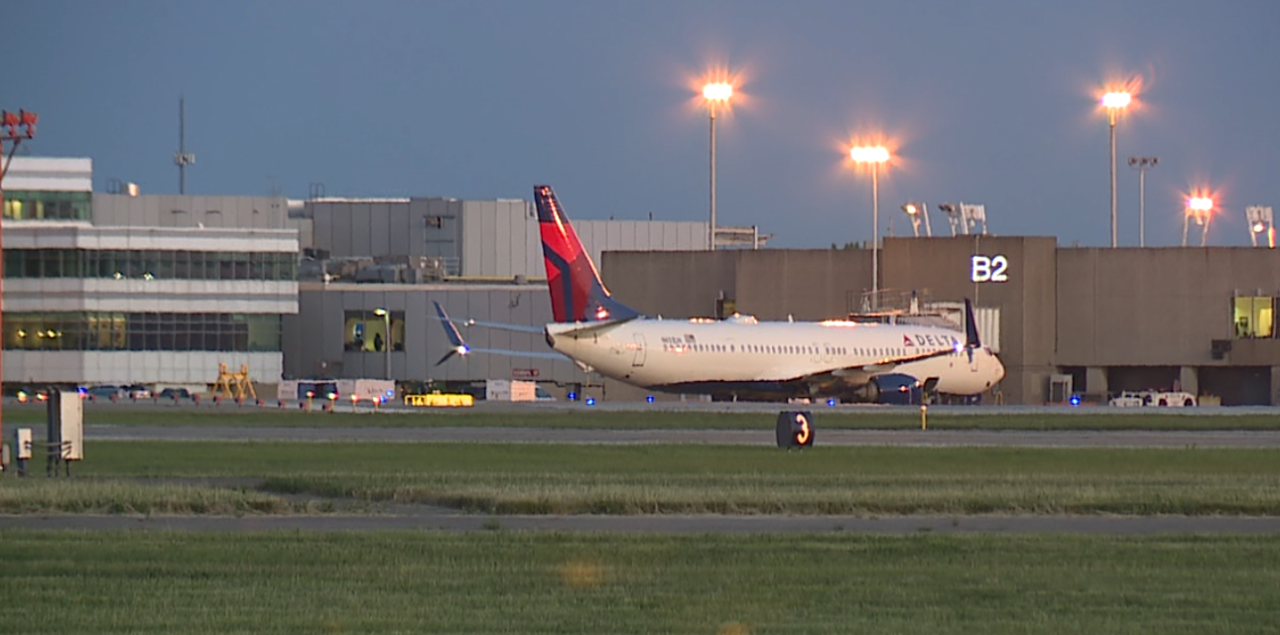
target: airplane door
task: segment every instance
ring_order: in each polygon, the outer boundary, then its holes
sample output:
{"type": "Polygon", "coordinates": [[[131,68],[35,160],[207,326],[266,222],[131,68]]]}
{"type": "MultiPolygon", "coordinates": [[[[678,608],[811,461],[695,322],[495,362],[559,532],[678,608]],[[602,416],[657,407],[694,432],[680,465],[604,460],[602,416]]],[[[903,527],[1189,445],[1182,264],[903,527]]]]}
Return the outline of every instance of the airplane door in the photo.
{"type": "Polygon", "coordinates": [[[976,373],[980,370],[979,365],[980,351],[970,349],[965,351],[968,356],[969,369],[972,373],[976,373]]]}
{"type": "Polygon", "coordinates": [[[645,362],[646,353],[645,346],[644,334],[636,333],[634,335],[634,353],[632,365],[634,367],[643,367],[645,362]]]}

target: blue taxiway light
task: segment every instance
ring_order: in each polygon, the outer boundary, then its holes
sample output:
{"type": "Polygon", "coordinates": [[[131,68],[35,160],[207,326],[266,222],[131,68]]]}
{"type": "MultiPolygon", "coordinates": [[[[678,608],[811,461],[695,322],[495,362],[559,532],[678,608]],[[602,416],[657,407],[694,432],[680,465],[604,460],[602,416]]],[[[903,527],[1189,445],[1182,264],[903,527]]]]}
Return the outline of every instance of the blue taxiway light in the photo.
{"type": "Polygon", "coordinates": [[[587,406],[594,406],[595,404],[595,399],[591,397],[587,397],[586,401],[585,402],[587,406]]]}

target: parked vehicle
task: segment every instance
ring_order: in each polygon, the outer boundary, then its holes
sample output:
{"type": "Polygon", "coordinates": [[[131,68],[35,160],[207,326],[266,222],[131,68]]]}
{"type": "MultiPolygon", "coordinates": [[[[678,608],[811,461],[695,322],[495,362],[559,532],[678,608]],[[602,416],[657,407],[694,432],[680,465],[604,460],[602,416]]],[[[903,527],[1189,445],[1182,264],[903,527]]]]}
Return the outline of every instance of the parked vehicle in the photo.
{"type": "Polygon", "coordinates": [[[1109,405],[1116,407],[1193,407],[1197,405],[1196,397],[1192,394],[1184,391],[1152,391],[1124,391],[1109,401],[1109,405]]]}
{"type": "Polygon", "coordinates": [[[166,388],[160,391],[159,396],[160,399],[171,400],[189,400],[192,396],[189,390],[185,388],[174,388],[166,388]]]}
{"type": "Polygon", "coordinates": [[[151,398],[152,394],[149,388],[139,384],[135,384],[124,388],[127,397],[134,400],[147,399],[151,398]]]}
{"type": "Polygon", "coordinates": [[[113,399],[118,400],[126,398],[127,394],[124,388],[114,385],[105,384],[88,388],[85,392],[87,396],[96,400],[109,400],[113,399]]]}

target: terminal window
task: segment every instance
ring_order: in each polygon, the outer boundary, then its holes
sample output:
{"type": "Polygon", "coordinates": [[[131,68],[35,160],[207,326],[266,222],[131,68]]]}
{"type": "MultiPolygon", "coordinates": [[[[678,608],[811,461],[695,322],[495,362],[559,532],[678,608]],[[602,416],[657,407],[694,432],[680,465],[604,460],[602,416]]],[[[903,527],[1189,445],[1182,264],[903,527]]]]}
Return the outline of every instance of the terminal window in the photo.
{"type": "Polygon", "coordinates": [[[1262,296],[1238,296],[1233,299],[1233,334],[1236,339],[1275,338],[1275,298],[1262,296]]]}
{"type": "Polygon", "coordinates": [[[279,314],[144,313],[72,312],[68,313],[5,313],[3,327],[3,348],[7,350],[136,351],[199,351],[278,352],[282,350],[282,321],[279,314]]]}
{"type": "Polygon", "coordinates": [[[84,278],[150,280],[247,280],[282,281],[297,280],[297,254],[284,252],[214,252],[175,250],[96,250],[74,249],[4,249],[4,278],[84,278]]]}
{"type": "Polygon", "coordinates": [[[32,191],[13,190],[4,192],[3,218],[14,220],[89,220],[91,216],[91,193],[78,191],[32,191]]]}
{"type": "Polygon", "coordinates": [[[390,330],[388,334],[386,316],[378,315],[372,310],[366,311],[345,311],[344,316],[344,350],[355,352],[384,352],[389,345],[391,351],[404,351],[404,311],[390,311],[390,330]]]}

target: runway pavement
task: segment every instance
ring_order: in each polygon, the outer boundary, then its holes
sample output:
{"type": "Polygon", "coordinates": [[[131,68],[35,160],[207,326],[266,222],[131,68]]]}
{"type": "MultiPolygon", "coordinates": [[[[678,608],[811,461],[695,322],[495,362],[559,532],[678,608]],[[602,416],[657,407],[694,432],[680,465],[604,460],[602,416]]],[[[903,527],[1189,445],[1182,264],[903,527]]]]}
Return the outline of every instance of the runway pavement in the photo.
{"type": "MultiPolygon", "coordinates": [[[[286,427],[87,425],[85,429],[86,442],[94,440],[245,441],[372,442],[451,442],[597,444],[694,444],[775,445],[775,430],[624,430],[478,427],[422,427],[418,428],[338,427],[318,428],[286,427]]],[[[816,445],[841,445],[945,447],[970,446],[1049,447],[1218,448],[1238,447],[1261,448],[1280,447],[1280,431],[1100,431],[866,430],[826,430],[819,428],[815,433],[816,445]]]]}

